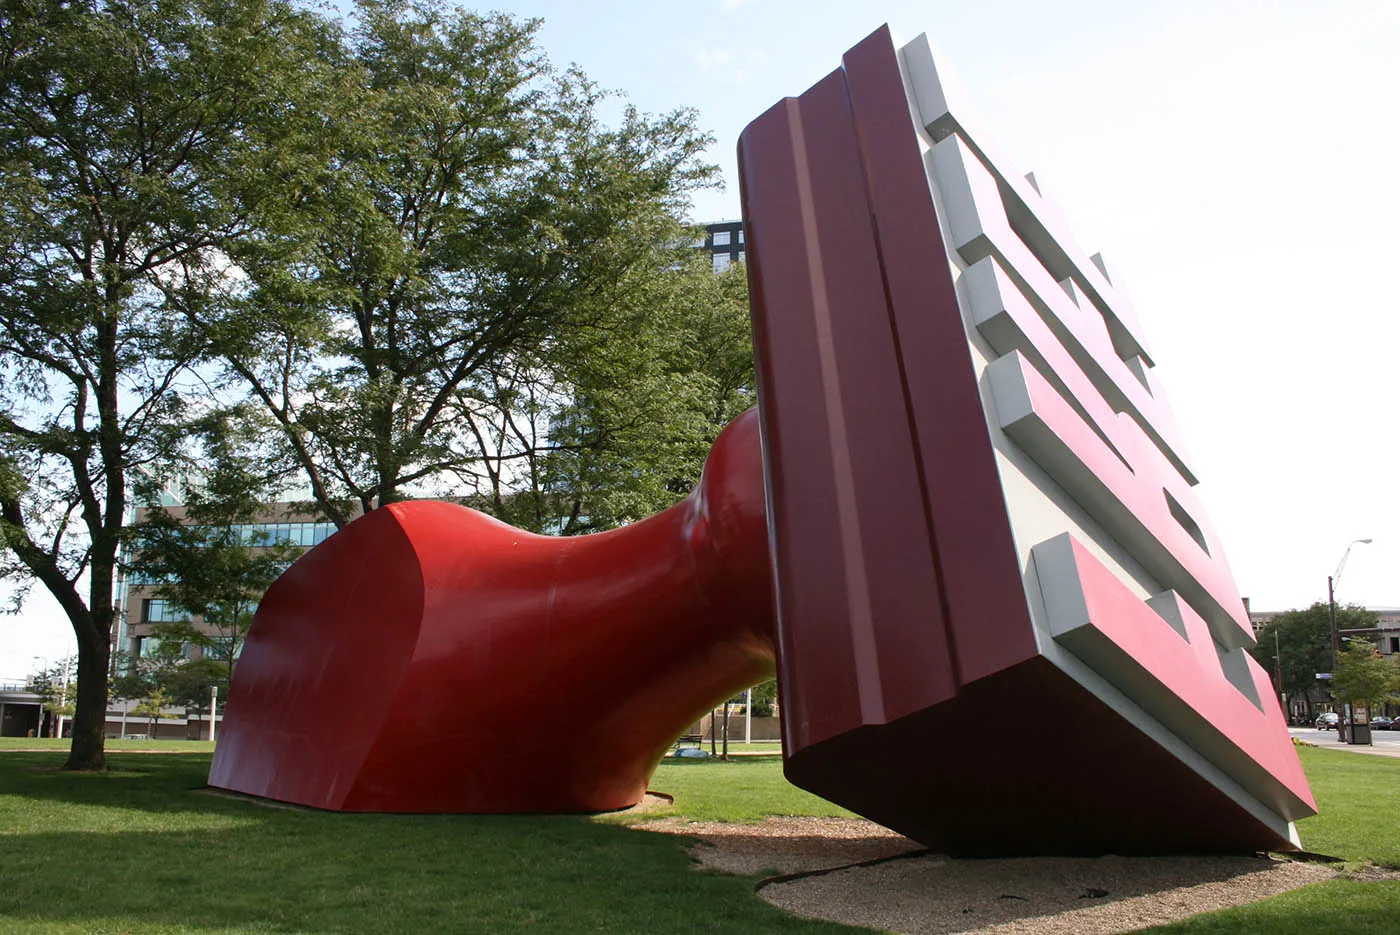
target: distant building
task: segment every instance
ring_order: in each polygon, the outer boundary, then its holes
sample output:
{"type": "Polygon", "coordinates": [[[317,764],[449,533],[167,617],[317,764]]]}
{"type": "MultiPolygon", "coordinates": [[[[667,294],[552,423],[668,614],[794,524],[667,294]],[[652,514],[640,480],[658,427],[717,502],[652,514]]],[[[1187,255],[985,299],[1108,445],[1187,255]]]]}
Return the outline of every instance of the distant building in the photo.
{"type": "Polygon", "coordinates": [[[703,248],[710,254],[715,272],[722,272],[734,263],[745,262],[745,249],[743,221],[735,220],[706,224],[703,248]]]}
{"type": "Polygon", "coordinates": [[[41,699],[23,683],[0,683],[0,737],[36,737],[47,728],[47,716],[41,709],[41,699]]]}
{"type": "MultiPolygon", "coordinates": [[[[119,603],[120,609],[115,643],[117,649],[134,657],[150,654],[155,647],[151,632],[153,625],[188,620],[188,616],[178,611],[167,601],[155,595],[155,583],[133,576],[128,576],[121,591],[119,603]]],[[[333,533],[336,527],[328,521],[311,519],[287,504],[269,504],[261,511],[260,522],[236,525],[232,527],[245,543],[287,543],[307,548],[318,544],[333,533]]],[[[175,518],[184,520],[184,507],[163,503],[163,507],[175,518]]],[[[140,523],[151,510],[147,507],[139,507],[134,512],[133,523],[140,523]]],[[[198,648],[191,648],[188,654],[197,659],[198,648]]],[[[196,619],[191,622],[198,628],[203,622],[196,619]]]]}
{"type": "MultiPolygon", "coordinates": [[[[121,583],[114,647],[129,659],[151,654],[159,643],[153,632],[156,625],[188,620],[194,627],[217,639],[221,635],[197,617],[192,619],[156,594],[156,583],[128,574],[121,583]]],[[[334,524],[305,514],[304,508],[282,503],[272,503],[260,508],[256,521],[230,527],[247,545],[287,543],[305,548],[318,544],[336,531],[334,524]]],[[[162,739],[208,739],[210,726],[207,715],[172,706],[169,715],[155,724],[154,729],[162,739]]],[[[111,698],[109,702],[106,731],[109,737],[144,736],[152,729],[147,719],[133,714],[135,700],[111,698]]],[[[167,489],[160,492],[159,505],[179,521],[186,520],[179,489],[167,489]]],[[[128,522],[134,525],[144,520],[154,508],[153,504],[135,508],[128,522]]],[[[183,650],[188,659],[200,658],[200,647],[186,645],[183,650]]],[[[115,669],[119,658],[114,652],[113,663],[115,669]]]]}
{"type": "Polygon", "coordinates": [[[1382,653],[1388,656],[1400,655],[1400,608],[1371,608],[1380,617],[1379,633],[1375,635],[1375,640],[1382,653]]]}

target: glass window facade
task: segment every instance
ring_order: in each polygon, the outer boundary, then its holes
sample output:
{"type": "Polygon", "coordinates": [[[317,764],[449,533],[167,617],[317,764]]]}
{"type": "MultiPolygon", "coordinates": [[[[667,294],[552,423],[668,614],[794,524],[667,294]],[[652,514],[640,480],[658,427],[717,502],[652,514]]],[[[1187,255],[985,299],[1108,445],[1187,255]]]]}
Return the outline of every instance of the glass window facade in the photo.
{"type": "Polygon", "coordinates": [[[282,543],[305,547],[310,547],[318,544],[330,536],[336,530],[334,524],[327,522],[285,522],[275,523],[239,524],[229,527],[240,544],[251,546],[267,546],[282,543]]]}
{"type": "Polygon", "coordinates": [[[188,620],[189,615],[179,610],[168,601],[161,599],[144,599],[142,603],[142,614],[141,623],[157,623],[180,622],[188,620]]]}

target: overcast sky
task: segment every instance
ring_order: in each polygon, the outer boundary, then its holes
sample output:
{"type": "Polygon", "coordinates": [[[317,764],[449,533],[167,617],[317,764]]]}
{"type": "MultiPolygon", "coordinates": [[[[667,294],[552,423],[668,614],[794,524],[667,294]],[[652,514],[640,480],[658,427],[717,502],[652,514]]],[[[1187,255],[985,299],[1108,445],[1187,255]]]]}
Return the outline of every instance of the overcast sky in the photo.
{"type": "MultiPolygon", "coordinates": [[[[1286,609],[1326,598],[1326,582],[1352,539],[1375,538],[1353,549],[1338,593],[1339,601],[1400,607],[1400,510],[1394,478],[1400,466],[1396,366],[1400,321],[1390,279],[1400,268],[1400,192],[1393,179],[1400,143],[1395,101],[1400,79],[1400,2],[1255,2],[1091,2],[820,2],[723,0],[710,4],[615,2],[497,2],[490,7],[544,19],[540,42],[556,64],[578,63],[590,77],[652,113],[691,106],[718,140],[710,157],[724,169],[729,189],[697,198],[693,218],[702,221],[740,217],[733,147],[743,126],[783,96],[798,94],[839,64],[840,54],[884,22],[904,41],[924,31],[959,74],[988,134],[1061,206],[1086,253],[1100,251],[1132,296],[1202,484],[1198,489],[1223,541],[1241,591],[1256,609],[1286,609]]],[[[35,654],[55,659],[73,642],[53,608],[36,600],[21,618],[0,617],[0,679],[25,677],[35,654]]]]}

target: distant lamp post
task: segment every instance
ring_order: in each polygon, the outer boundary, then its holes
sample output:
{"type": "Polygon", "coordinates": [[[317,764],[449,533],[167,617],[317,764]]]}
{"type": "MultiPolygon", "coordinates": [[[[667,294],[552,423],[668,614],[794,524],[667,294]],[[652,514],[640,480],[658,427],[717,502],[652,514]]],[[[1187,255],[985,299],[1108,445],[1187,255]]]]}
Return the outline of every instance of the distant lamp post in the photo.
{"type": "MultiPolygon", "coordinates": [[[[1357,544],[1369,544],[1373,541],[1370,537],[1351,541],[1346,548],[1333,576],[1328,576],[1328,590],[1329,622],[1331,634],[1333,662],[1332,671],[1334,700],[1335,698],[1335,679],[1339,662],[1340,646],[1340,635],[1336,620],[1335,589],[1340,583],[1340,578],[1352,547],[1357,544]]],[[[1344,704],[1345,716],[1338,718],[1339,738],[1349,742],[1352,738],[1352,709],[1350,704],[1344,704]]]]}
{"type": "MultiPolygon", "coordinates": [[[[34,661],[42,662],[41,674],[46,674],[48,671],[49,663],[48,658],[36,655],[32,657],[34,661]]],[[[43,737],[43,707],[41,703],[39,710],[39,724],[36,733],[39,737],[43,737]]]]}

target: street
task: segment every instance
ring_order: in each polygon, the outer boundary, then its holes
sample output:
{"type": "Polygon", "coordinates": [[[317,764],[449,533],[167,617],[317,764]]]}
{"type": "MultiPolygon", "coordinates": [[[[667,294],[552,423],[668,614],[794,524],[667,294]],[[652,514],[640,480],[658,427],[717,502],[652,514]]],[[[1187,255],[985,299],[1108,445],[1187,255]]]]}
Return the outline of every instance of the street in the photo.
{"type": "MultiPolygon", "coordinates": [[[[1320,730],[1310,727],[1290,727],[1290,735],[1305,742],[1321,747],[1348,747],[1340,741],[1336,729],[1320,730]]],[[[1400,731],[1380,730],[1372,732],[1372,744],[1373,752],[1400,757],[1400,731]]],[[[1366,749],[1364,745],[1357,745],[1350,749],[1364,752],[1366,749]]]]}

